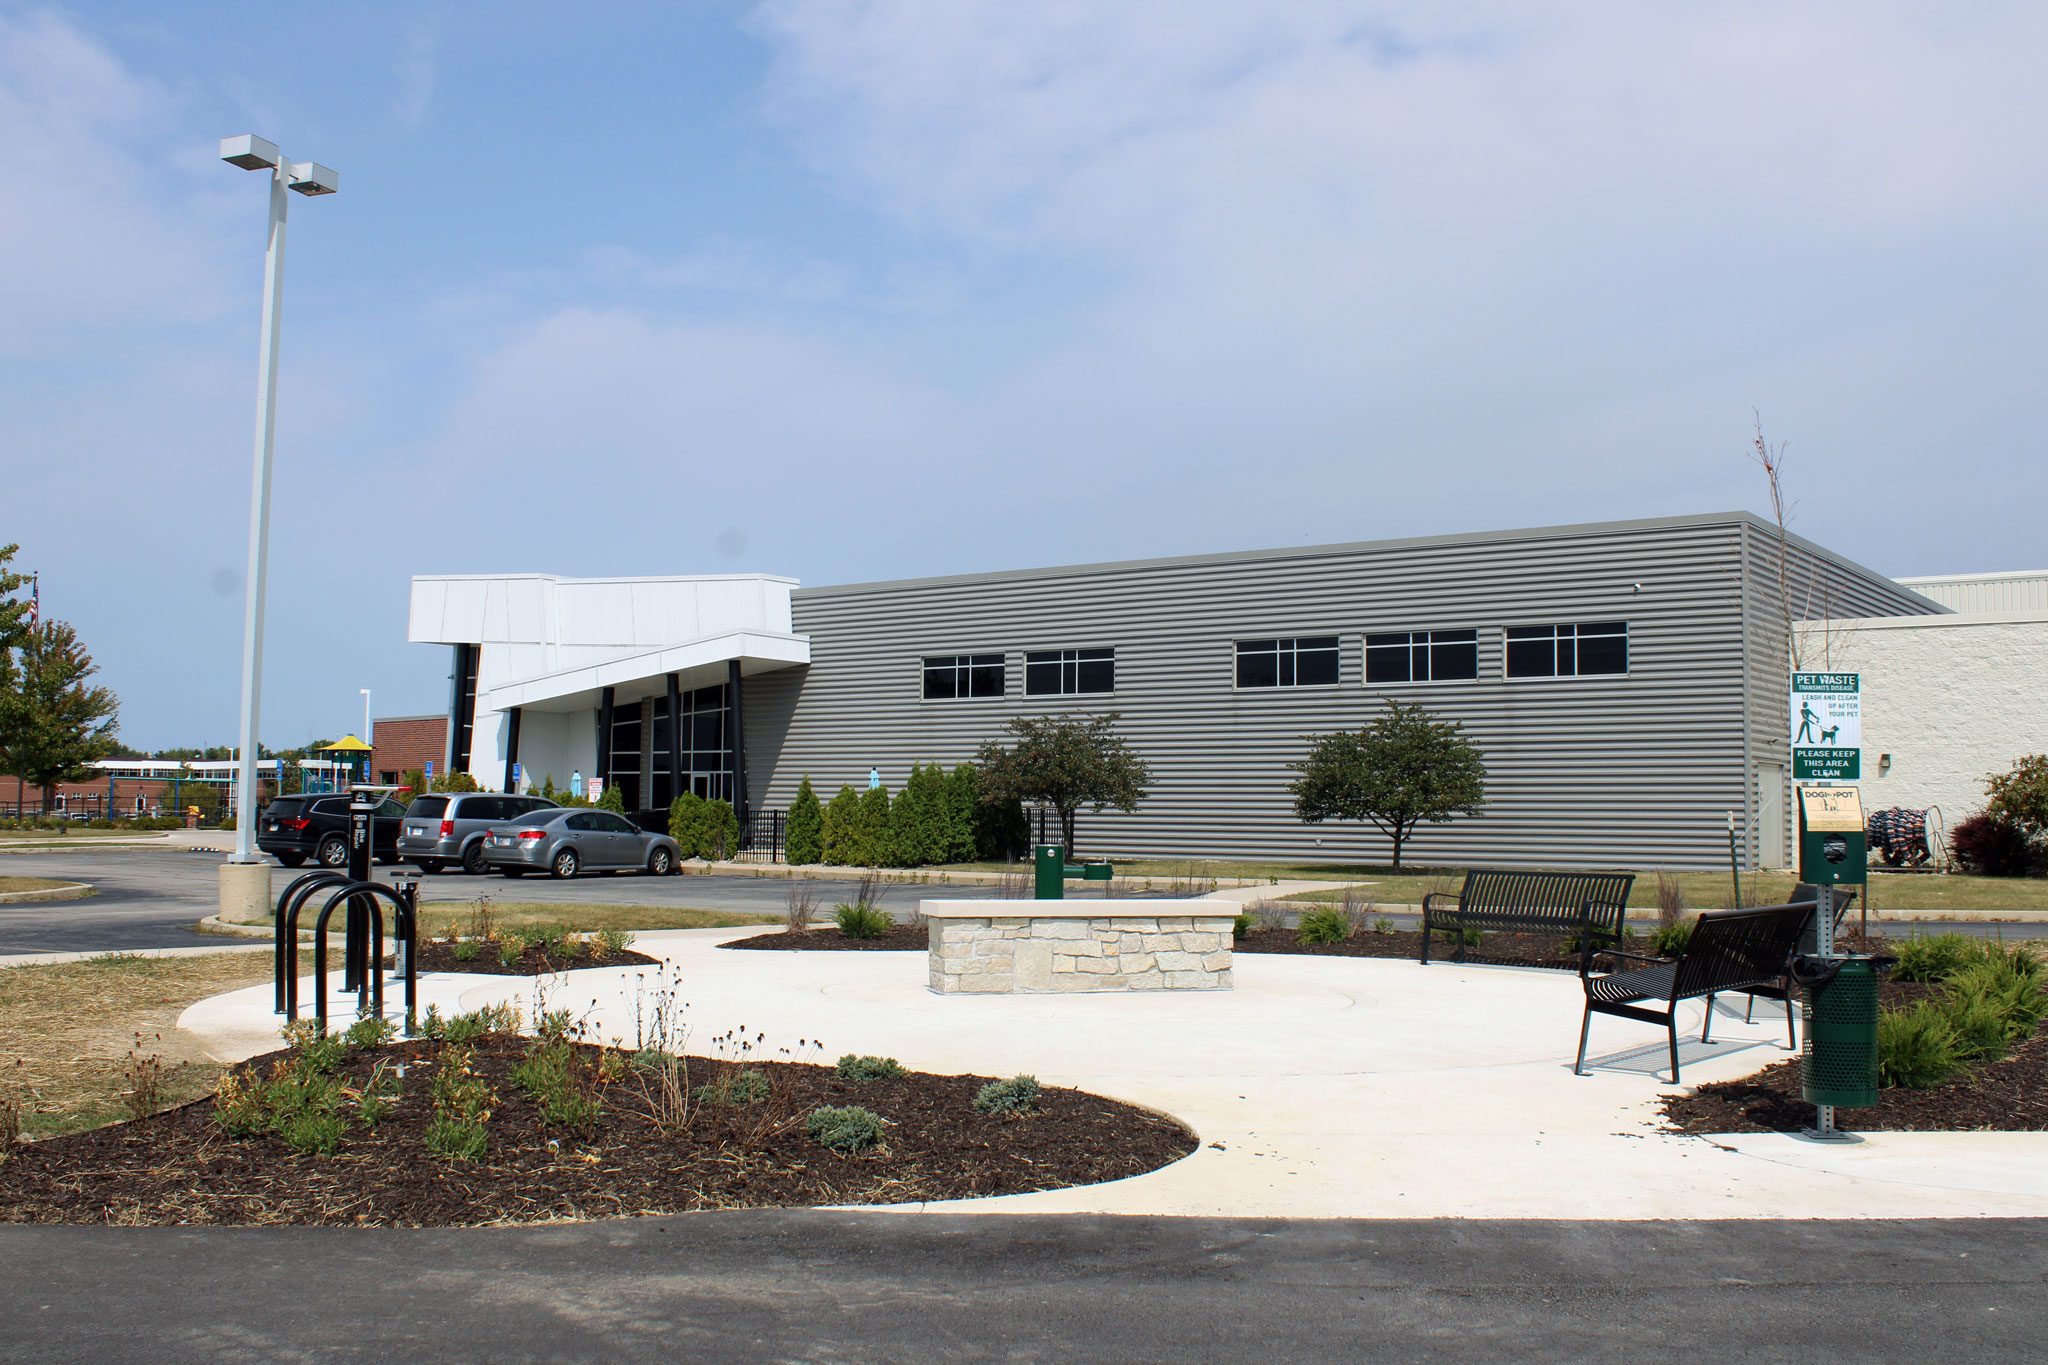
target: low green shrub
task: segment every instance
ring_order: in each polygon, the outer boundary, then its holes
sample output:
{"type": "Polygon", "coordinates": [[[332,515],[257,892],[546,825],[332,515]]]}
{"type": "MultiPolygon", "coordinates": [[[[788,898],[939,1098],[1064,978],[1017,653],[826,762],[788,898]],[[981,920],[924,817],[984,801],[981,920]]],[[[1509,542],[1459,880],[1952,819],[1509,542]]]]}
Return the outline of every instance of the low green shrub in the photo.
{"type": "Polygon", "coordinates": [[[1660,925],[1652,931],[1649,940],[1651,954],[1661,958],[1674,958],[1682,955],[1693,934],[1697,921],[1696,917],[1660,925]]]}
{"type": "MultiPolygon", "coordinates": [[[[1439,939],[1446,944],[1455,947],[1461,944],[1466,947],[1477,947],[1483,943],[1484,933],[1477,929],[1468,928],[1461,931],[1455,928],[1447,928],[1436,931],[1439,939]]],[[[1577,952],[1576,935],[1567,941],[1566,952],[1577,952]]],[[[1600,935],[1597,941],[1604,941],[1610,936],[1600,935]]]]}
{"type": "Polygon", "coordinates": [[[770,1091],[770,1082],[763,1073],[752,1070],[744,1070],[719,1078],[704,1089],[703,1096],[706,1102],[717,1107],[732,1107],[755,1104],[767,1098],[770,1091]]]}
{"type": "Polygon", "coordinates": [[[487,1005],[475,1011],[455,1016],[447,1021],[441,1035],[448,1042],[454,1044],[472,1044],[488,1033],[497,1032],[516,1032],[519,1026],[519,1012],[516,1006],[509,1004],[487,1005]]]}
{"type": "Polygon", "coordinates": [[[1395,930],[1395,921],[1389,916],[1378,916],[1373,920],[1372,931],[1376,934],[1392,934],[1395,930]]]}
{"type": "Polygon", "coordinates": [[[1233,936],[1235,940],[1245,940],[1254,924],[1254,917],[1248,913],[1242,913],[1234,917],[1233,928],[1233,936]]]}
{"type": "Polygon", "coordinates": [[[1879,1077],[1881,1086],[1925,1090],[1943,1084],[1961,1068],[1963,1061],[1949,1016],[1937,1001],[1924,1001],[1911,1008],[1880,1012],[1877,1032],[1879,1077]]]}
{"type": "Polygon", "coordinates": [[[984,1114],[1007,1117],[1022,1115],[1037,1111],[1043,1089],[1032,1075],[1018,1075],[1011,1078],[993,1081],[980,1088],[973,1100],[973,1108],[984,1114]]]}
{"type": "MultiPolygon", "coordinates": [[[[519,1065],[512,1070],[509,1079],[532,1099],[539,1108],[544,1125],[581,1130],[593,1125],[601,1115],[602,1105],[590,1080],[589,1069],[560,1034],[544,1035],[547,1040],[530,1047],[519,1065]]],[[[566,1022],[567,1011],[558,1012],[566,1022]]]]}
{"type": "Polygon", "coordinates": [[[517,964],[524,955],[527,945],[523,937],[507,934],[497,942],[497,955],[501,966],[511,967],[517,964]]]}
{"type": "Polygon", "coordinates": [[[343,1037],[348,1048],[370,1048],[380,1046],[391,1041],[397,1034],[397,1025],[391,1020],[375,1016],[360,1018],[346,1030],[343,1037]]]}
{"type": "Polygon", "coordinates": [[[471,939],[462,939],[455,942],[452,948],[452,955],[458,962],[468,962],[476,960],[481,954],[481,945],[478,941],[471,939]]]}
{"type": "Polygon", "coordinates": [[[1934,983],[1942,981],[1958,970],[1981,958],[1979,944],[1957,931],[1935,935],[1913,935],[1898,945],[1895,951],[1898,961],[1892,979],[1911,982],[1934,983]]]}
{"type": "Polygon", "coordinates": [[[1340,908],[1325,908],[1310,911],[1302,915],[1298,927],[1298,940],[1304,944],[1320,944],[1344,942],[1351,936],[1353,925],[1340,908]]]}
{"type": "Polygon", "coordinates": [[[344,1120],[337,1114],[302,1109],[284,1122],[280,1131],[288,1146],[301,1155],[332,1155],[339,1149],[345,1129],[344,1120]]]}
{"type": "Polygon", "coordinates": [[[613,928],[599,930],[595,936],[596,941],[603,945],[608,955],[615,956],[624,952],[635,942],[635,936],[632,932],[613,928]]]}
{"type": "Polygon", "coordinates": [[[882,937],[894,925],[889,915],[870,905],[842,903],[835,909],[834,919],[842,935],[858,939],[869,940],[882,937]]]}
{"type": "Polygon", "coordinates": [[[909,1074],[900,1062],[893,1058],[867,1055],[846,1054],[840,1058],[836,1066],[836,1075],[842,1079],[859,1082],[881,1079],[897,1079],[909,1074]]]}
{"type": "Polygon", "coordinates": [[[471,1070],[469,1063],[474,1051],[470,1048],[451,1044],[440,1049],[435,1065],[435,1073],[429,1090],[435,1115],[422,1136],[427,1150],[452,1159],[473,1160],[483,1155],[488,1142],[486,1125],[496,1103],[496,1096],[485,1081],[471,1070]]]}
{"type": "Polygon", "coordinates": [[[806,1132],[814,1140],[828,1149],[844,1153],[856,1152],[879,1144],[887,1121],[877,1114],[860,1106],[818,1106],[811,1111],[805,1121],[806,1132]]]}

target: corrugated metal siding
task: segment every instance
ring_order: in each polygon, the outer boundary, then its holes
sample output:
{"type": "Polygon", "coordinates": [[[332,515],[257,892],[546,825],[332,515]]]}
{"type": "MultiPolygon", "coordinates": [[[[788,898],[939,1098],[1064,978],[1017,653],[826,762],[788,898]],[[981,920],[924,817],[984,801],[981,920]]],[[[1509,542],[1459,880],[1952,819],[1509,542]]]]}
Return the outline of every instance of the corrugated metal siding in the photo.
{"type": "MultiPolygon", "coordinates": [[[[1464,726],[1488,756],[1490,806],[1481,818],[1422,828],[1406,853],[1412,861],[1537,865],[1716,866],[1725,859],[1725,812],[1754,820],[1753,764],[1785,749],[1783,631],[1768,527],[1743,516],[1661,523],[1079,568],[798,591],[793,601],[796,629],[812,637],[813,665],[749,680],[749,737],[753,789],[765,807],[785,807],[806,772],[824,797],[877,767],[897,791],[912,761],[960,762],[1013,716],[1120,711],[1122,732],[1157,773],[1152,794],[1135,815],[1083,816],[1083,852],[1384,860],[1388,841],[1355,825],[1302,825],[1284,789],[1308,736],[1363,724],[1386,696],[1419,701],[1464,726]],[[1623,678],[1504,680],[1503,627],[1619,618],[1631,622],[1631,673],[1623,678]],[[1362,684],[1363,634],[1386,629],[1479,628],[1481,680],[1367,689],[1362,684]],[[1233,685],[1234,641],[1266,635],[1340,634],[1341,680],[1335,689],[1237,691],[1233,685]],[[1106,698],[1024,697],[1024,651],[1107,645],[1117,648],[1117,694],[1106,698]],[[1008,691],[1004,698],[922,702],[919,672],[924,655],[1000,651],[1007,657],[1008,691]]],[[[1813,590],[1842,615],[1901,614],[1928,608],[1881,577],[1830,557],[1813,590]]]]}
{"type": "Polygon", "coordinates": [[[1974,614],[2048,611],[2048,571],[2034,573],[2013,573],[1977,576],[1948,576],[1898,579],[1900,584],[1958,613],[1974,614]]]}
{"type": "MultiPolygon", "coordinates": [[[[1748,800],[1743,817],[1745,862],[1755,864],[1765,844],[1756,822],[1766,805],[1765,794],[1754,789],[1759,764],[1782,764],[1786,772],[1779,796],[1782,844],[1789,858],[1796,857],[1795,817],[1790,796],[1790,664],[1787,642],[1787,610],[1797,620],[1936,614],[1939,607],[1908,588],[1840,558],[1794,535],[1785,539],[1784,590],[1780,589],[1779,532],[1760,520],[1751,524],[1748,540],[1747,575],[1751,646],[1748,664],[1751,748],[1748,800]]],[[[1829,664],[1825,636],[1816,647],[1810,646],[1800,666],[1809,671],[1825,671],[1829,664]]]]}

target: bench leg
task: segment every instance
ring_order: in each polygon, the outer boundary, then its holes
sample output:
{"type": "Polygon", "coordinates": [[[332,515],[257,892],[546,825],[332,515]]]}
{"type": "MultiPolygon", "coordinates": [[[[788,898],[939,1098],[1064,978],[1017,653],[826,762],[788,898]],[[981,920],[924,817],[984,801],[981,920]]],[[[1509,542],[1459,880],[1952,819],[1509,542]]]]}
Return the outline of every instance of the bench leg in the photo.
{"type": "Polygon", "coordinates": [[[1705,1020],[1702,1031],[1701,1040],[1703,1044],[1710,1041],[1710,1034],[1713,1015],[1712,1013],[1715,997],[1711,992],[1706,998],[1705,1020]]]}
{"type": "Polygon", "coordinates": [[[1747,1003],[1745,1013],[1745,1024],[1752,1022],[1755,996],[1752,994],[1747,997],[1747,1003]]]}
{"type": "Polygon", "coordinates": [[[1669,1038],[1669,1049],[1674,1085],[1679,1084],[1680,1070],[1678,1037],[1676,1029],[1675,1008],[1668,1022],[1669,1038]]]}
{"type": "Polygon", "coordinates": [[[1788,1032],[1788,1050],[1797,1050],[1798,1044],[1797,1040],[1792,998],[1790,989],[1787,989],[1785,1002],[1788,1032]]]}
{"type": "Polygon", "coordinates": [[[1584,1075],[1583,1065],[1585,1052],[1587,1048],[1590,1028],[1590,1004],[1585,1010],[1582,1022],[1581,1036],[1574,1068],[1575,1075],[1584,1075]]]}

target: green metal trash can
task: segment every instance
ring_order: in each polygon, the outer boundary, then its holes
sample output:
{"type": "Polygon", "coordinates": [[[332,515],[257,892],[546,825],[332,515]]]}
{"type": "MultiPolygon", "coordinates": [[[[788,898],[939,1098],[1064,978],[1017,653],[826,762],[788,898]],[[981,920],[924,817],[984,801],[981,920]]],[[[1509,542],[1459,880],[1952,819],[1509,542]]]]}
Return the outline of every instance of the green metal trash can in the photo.
{"type": "Polygon", "coordinates": [[[1835,970],[1818,980],[1801,980],[1806,993],[1804,1049],[1802,1055],[1802,1089],[1806,1102],[1841,1108],[1874,1106],[1879,1098],[1877,1039],[1878,1001],[1878,967],[1868,956],[1851,956],[1828,963],[1835,970]]]}

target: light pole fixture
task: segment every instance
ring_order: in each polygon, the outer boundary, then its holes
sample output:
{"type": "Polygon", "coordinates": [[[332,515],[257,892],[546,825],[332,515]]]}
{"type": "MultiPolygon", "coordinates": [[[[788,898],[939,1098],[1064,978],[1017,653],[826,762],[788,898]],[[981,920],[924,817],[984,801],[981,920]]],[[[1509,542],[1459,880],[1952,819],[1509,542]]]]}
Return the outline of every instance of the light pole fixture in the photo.
{"type": "Polygon", "coordinates": [[[282,279],[287,209],[286,189],[311,197],[338,192],[338,174],[317,162],[288,162],[276,144],[252,134],[221,140],[220,159],[242,169],[271,171],[268,233],[260,335],[256,433],[247,567],[236,809],[236,846],[232,863],[261,862],[254,840],[258,782],[258,740],[270,501],[282,279]]]}

